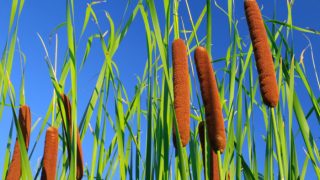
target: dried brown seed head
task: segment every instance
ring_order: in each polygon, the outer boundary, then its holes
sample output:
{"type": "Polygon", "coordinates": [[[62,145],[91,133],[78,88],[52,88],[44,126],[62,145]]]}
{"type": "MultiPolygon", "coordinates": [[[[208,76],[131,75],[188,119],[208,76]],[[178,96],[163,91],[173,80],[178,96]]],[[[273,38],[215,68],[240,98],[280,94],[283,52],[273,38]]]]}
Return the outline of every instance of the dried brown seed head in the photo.
{"type": "Polygon", "coordinates": [[[58,154],[58,129],[54,127],[49,127],[47,130],[46,134],[44,151],[43,160],[43,166],[42,171],[41,180],[55,180],[56,174],[56,169],[58,154]]]}
{"type": "Polygon", "coordinates": [[[263,100],[264,103],[270,107],[274,107],[277,106],[279,98],[278,88],[277,84],[272,55],[268,42],[268,38],[266,32],[261,14],[258,4],[255,0],[245,0],[244,3],[246,17],[250,33],[251,40],[253,45],[254,53],[259,76],[260,89],[263,100]]]}
{"type": "Polygon", "coordinates": [[[212,66],[210,60],[208,53],[204,47],[197,47],[194,55],[198,77],[200,84],[201,93],[205,109],[205,113],[206,123],[208,134],[210,140],[211,146],[215,151],[220,151],[221,153],[224,151],[226,144],[226,137],[225,133],[224,122],[218,89],[217,84],[212,66]]]}
{"type": "MultiPolygon", "coordinates": [[[[174,105],[177,122],[182,145],[184,148],[188,144],[190,137],[190,88],[188,68],[188,64],[187,49],[182,39],[176,39],[172,44],[172,49],[173,71],[174,95],[174,105]]],[[[173,128],[173,141],[176,148],[175,139],[176,135],[175,128],[173,128]]]]}

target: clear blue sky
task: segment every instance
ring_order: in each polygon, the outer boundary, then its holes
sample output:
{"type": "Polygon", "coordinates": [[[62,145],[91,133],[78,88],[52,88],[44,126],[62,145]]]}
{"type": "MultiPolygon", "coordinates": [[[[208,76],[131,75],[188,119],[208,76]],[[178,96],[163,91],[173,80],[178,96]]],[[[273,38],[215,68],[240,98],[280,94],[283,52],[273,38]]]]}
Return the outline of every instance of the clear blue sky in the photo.
{"type": "MultiPolygon", "coordinates": [[[[62,0],[52,0],[48,1],[38,0],[26,0],[19,24],[18,36],[21,48],[26,56],[25,88],[27,104],[31,107],[33,124],[39,118],[44,117],[52,95],[53,88],[49,78],[48,70],[44,60],[45,53],[37,34],[41,35],[47,46],[52,60],[54,56],[54,37],[50,40],[49,35],[56,26],[65,21],[65,9],[66,2],[62,0]]],[[[114,57],[119,68],[120,76],[130,98],[134,95],[134,87],[137,83],[137,76],[142,76],[147,55],[143,22],[139,12],[127,34],[114,57]]],[[[78,117],[82,116],[85,107],[95,84],[103,59],[102,51],[98,42],[94,40],[91,53],[83,70],[79,72],[78,81],[78,117]]],[[[320,31],[320,0],[296,0],[292,10],[293,14],[293,24],[300,27],[309,27],[320,31]]],[[[225,56],[230,41],[227,17],[213,4],[212,8],[213,40],[212,54],[214,60],[225,56]]],[[[120,24],[127,0],[110,0],[93,8],[97,14],[100,25],[103,30],[108,30],[109,26],[103,11],[109,12],[114,21],[117,28],[120,24]]],[[[263,171],[265,147],[262,137],[266,133],[260,111],[256,109],[253,115],[258,156],[259,170],[263,171]]],[[[286,0],[280,0],[266,1],[258,0],[259,5],[263,8],[262,12],[264,16],[271,18],[276,3],[277,20],[284,21],[287,17],[286,0]]],[[[0,48],[2,52],[7,38],[11,1],[0,1],[0,48]]],[[[3,167],[3,160],[12,114],[10,109],[6,108],[0,123],[0,171],[3,167]]],[[[243,9],[243,0],[235,1],[235,17],[239,22],[239,31],[241,36],[246,43],[250,42],[249,35],[243,9]]],[[[77,42],[78,42],[87,3],[92,1],[75,0],[75,22],[77,42]]],[[[320,96],[320,91],[317,86],[310,56],[310,48],[305,53],[306,74],[316,97],[320,96]]],[[[65,27],[57,31],[59,39],[58,66],[61,67],[66,50],[67,41],[65,27]]],[[[84,53],[85,41],[90,35],[97,32],[95,24],[90,20],[87,30],[79,44],[78,59],[79,65],[84,53]]],[[[11,79],[18,94],[21,77],[19,56],[16,52],[11,79]]],[[[294,31],[295,56],[300,57],[301,52],[309,43],[301,33],[294,31]]],[[[313,47],[315,62],[319,71],[320,67],[319,59],[320,55],[320,36],[306,34],[311,40],[313,47]]],[[[88,133],[83,142],[85,161],[90,167],[91,157],[92,137],[88,133]]],[[[205,0],[188,0],[192,12],[193,18],[197,19],[205,3],[205,0]]],[[[42,155],[44,137],[43,135],[31,161],[31,166],[35,168],[42,155]]],[[[311,103],[303,100],[308,98],[304,89],[299,88],[301,82],[296,79],[296,87],[306,113],[311,103]]],[[[189,19],[184,0],[182,0],[179,12],[187,28],[190,29],[189,19]]],[[[319,136],[318,125],[315,115],[310,118],[309,124],[316,140],[319,136]]],[[[297,138],[297,152],[302,155],[298,162],[303,163],[304,152],[303,150],[304,144],[301,138],[297,138]]],[[[158,15],[163,25],[164,18],[162,1],[156,0],[158,15]]],[[[223,73],[219,68],[223,67],[224,63],[216,63],[214,67],[220,79],[223,73]]],[[[198,32],[201,38],[205,36],[205,23],[203,23],[198,32]]],[[[36,128],[31,137],[31,147],[40,128],[36,128]]],[[[216,2],[225,9],[227,9],[226,0],[217,0],[216,2]]],[[[137,0],[133,0],[128,12],[130,13],[137,0]]],[[[107,134],[107,143],[108,145],[113,134],[107,134]]],[[[314,172],[310,163],[308,172],[314,172]]],[[[95,116],[93,116],[91,123],[94,127],[95,116]]],[[[114,133],[108,125],[108,133],[114,133]]],[[[112,106],[110,112],[113,116],[114,109],[112,106]]],[[[306,174],[312,179],[314,174],[306,174]]],[[[145,144],[143,139],[142,145],[145,144]]]]}

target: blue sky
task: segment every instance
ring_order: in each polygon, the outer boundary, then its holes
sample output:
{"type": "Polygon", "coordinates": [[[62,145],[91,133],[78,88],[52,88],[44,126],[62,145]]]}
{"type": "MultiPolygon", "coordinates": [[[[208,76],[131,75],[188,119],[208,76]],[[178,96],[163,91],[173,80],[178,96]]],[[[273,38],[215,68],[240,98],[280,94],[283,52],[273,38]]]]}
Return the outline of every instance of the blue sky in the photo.
{"type": "MultiPolygon", "coordinates": [[[[50,39],[50,35],[56,26],[65,21],[65,9],[66,2],[61,0],[50,1],[32,0],[27,0],[20,19],[18,35],[20,46],[26,57],[25,87],[27,104],[31,107],[32,115],[32,122],[44,117],[52,95],[53,88],[49,78],[48,70],[44,60],[45,53],[37,34],[41,35],[45,42],[52,60],[54,56],[55,36],[50,39]]],[[[120,77],[127,91],[130,99],[134,94],[134,86],[138,83],[136,76],[142,76],[147,55],[143,22],[139,12],[114,57],[119,69],[120,77]]],[[[103,55],[99,42],[93,41],[92,49],[84,69],[78,73],[78,117],[81,117],[94,86],[103,60],[103,55]]],[[[212,10],[213,37],[212,54],[214,60],[225,56],[230,41],[227,16],[222,13],[213,3],[212,10]]],[[[300,27],[309,27],[320,31],[320,2],[316,0],[296,0],[292,10],[293,24],[300,27]]],[[[119,27],[127,0],[110,1],[94,6],[101,29],[108,30],[109,26],[104,11],[108,12],[112,17],[116,27],[119,27]]],[[[89,1],[77,1],[75,3],[75,25],[77,41],[79,45],[77,56],[79,60],[79,66],[82,59],[87,37],[98,31],[95,25],[91,20],[86,31],[80,42],[79,38],[85,13],[86,5],[89,1]]],[[[258,156],[259,170],[263,172],[263,165],[265,146],[262,137],[266,132],[260,111],[256,108],[253,115],[258,156]]],[[[282,21],[287,19],[286,0],[263,1],[258,0],[259,6],[263,7],[262,14],[268,18],[272,18],[274,8],[276,6],[277,20],[282,21]]],[[[7,38],[11,1],[0,1],[0,48],[2,52],[7,38]]],[[[12,114],[10,109],[6,108],[0,123],[0,157],[4,157],[4,149],[8,135],[12,114]]],[[[243,9],[243,1],[235,1],[235,17],[239,22],[239,33],[248,46],[250,40],[243,9]]],[[[306,75],[317,98],[320,95],[312,65],[309,47],[304,55],[306,68],[306,75]]],[[[66,31],[63,27],[56,32],[59,40],[58,53],[58,68],[61,67],[67,46],[66,31]]],[[[308,46],[308,42],[301,32],[294,31],[293,39],[296,57],[300,57],[301,52],[308,46]]],[[[21,77],[19,56],[16,52],[11,79],[18,94],[21,77]]],[[[316,66],[319,70],[320,64],[318,60],[320,56],[320,37],[310,34],[305,34],[311,41],[313,48],[316,66]]],[[[296,89],[305,111],[309,110],[310,104],[306,91],[300,87],[302,81],[296,80],[296,89]]],[[[188,0],[194,20],[198,18],[206,0],[197,1],[188,0]]],[[[90,166],[91,159],[92,136],[87,134],[83,142],[86,163],[90,166]]],[[[184,0],[181,0],[179,13],[184,22],[187,29],[191,28],[184,0]]],[[[35,167],[43,152],[42,143],[37,146],[35,154],[31,160],[31,166],[35,167]]],[[[316,131],[318,126],[315,115],[310,118],[309,124],[316,140],[320,134],[316,131]]],[[[162,28],[164,25],[163,3],[159,0],[155,0],[162,28]]],[[[297,151],[303,155],[298,161],[302,164],[304,155],[302,137],[297,137],[297,151]]],[[[223,63],[213,64],[219,78],[221,78],[223,63]]],[[[199,28],[198,34],[201,38],[205,36],[205,22],[199,28]]],[[[113,131],[109,125],[107,138],[108,145],[113,135],[113,131]]],[[[218,4],[227,10],[226,0],[216,0],[218,4]]],[[[37,127],[31,137],[31,146],[39,130],[37,127]]],[[[310,163],[307,176],[314,177],[312,167],[310,163]]],[[[129,14],[136,3],[134,0],[128,10],[129,14]]],[[[3,158],[0,158],[0,169],[3,169],[3,158]]],[[[92,117],[92,125],[94,126],[95,116],[92,117]]],[[[45,141],[43,135],[39,142],[45,141]]],[[[111,104],[111,113],[114,109],[111,104]]],[[[297,126],[293,126],[296,131],[297,126]]]]}

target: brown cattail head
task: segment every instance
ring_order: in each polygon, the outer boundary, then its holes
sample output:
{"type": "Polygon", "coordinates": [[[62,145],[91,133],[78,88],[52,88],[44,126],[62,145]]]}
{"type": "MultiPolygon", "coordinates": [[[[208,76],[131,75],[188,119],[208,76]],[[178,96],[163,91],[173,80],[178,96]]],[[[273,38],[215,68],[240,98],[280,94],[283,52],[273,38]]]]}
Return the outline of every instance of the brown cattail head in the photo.
{"type": "MultiPolygon", "coordinates": [[[[27,151],[28,150],[30,139],[31,121],[31,117],[30,108],[26,105],[24,105],[20,107],[19,112],[19,122],[22,133],[24,140],[27,151]]],[[[20,146],[17,137],[15,144],[14,150],[11,163],[9,169],[8,168],[8,173],[6,179],[10,180],[13,179],[13,180],[17,179],[19,180],[21,175],[21,161],[20,146]]]]}
{"type": "Polygon", "coordinates": [[[263,102],[270,107],[274,107],[277,105],[279,97],[277,84],[272,55],[268,42],[268,40],[266,32],[260,10],[258,5],[255,0],[245,0],[244,2],[245,12],[252,42],[256,61],[256,65],[258,70],[261,94],[263,99],[263,102]]]}
{"type": "Polygon", "coordinates": [[[30,108],[26,105],[24,105],[20,107],[19,112],[19,120],[22,133],[25,141],[26,147],[28,150],[30,140],[31,122],[31,117],[30,108]]]}
{"type": "MultiPolygon", "coordinates": [[[[172,46],[173,73],[174,93],[174,105],[177,122],[182,145],[184,148],[188,144],[190,137],[190,88],[188,68],[188,64],[187,49],[182,39],[177,39],[173,41],[172,46]]],[[[175,128],[173,128],[173,141],[176,148],[175,137],[176,135],[175,128]]]]}
{"type": "MultiPolygon", "coordinates": [[[[77,143],[77,179],[82,179],[84,170],[83,155],[82,147],[81,142],[80,135],[78,129],[77,130],[77,135],[76,139],[77,143]]],[[[68,95],[63,94],[62,97],[63,105],[65,109],[66,117],[66,123],[67,121],[69,128],[67,132],[65,125],[63,123],[64,130],[66,133],[69,132],[69,136],[72,137],[72,131],[71,126],[72,128],[71,104],[69,98],[66,96],[68,95]]],[[[68,146],[68,150],[69,158],[70,158],[71,151],[69,147],[68,146]]]]}
{"type": "Polygon", "coordinates": [[[8,169],[8,173],[6,179],[9,180],[19,180],[21,175],[21,163],[20,146],[19,144],[16,139],[16,141],[13,154],[11,163],[8,169]]]}
{"type": "MultiPolygon", "coordinates": [[[[62,100],[65,112],[66,118],[66,122],[68,125],[70,129],[72,126],[72,117],[71,112],[72,114],[71,104],[69,99],[67,95],[64,94],[60,97],[62,97],[62,100]]],[[[70,136],[71,138],[72,133],[71,128],[69,134],[70,136]]],[[[65,125],[64,128],[66,128],[65,125]]]]}
{"type": "Polygon", "coordinates": [[[218,89],[213,69],[210,60],[208,53],[204,47],[197,47],[194,55],[198,77],[200,83],[200,87],[203,101],[205,109],[205,115],[208,134],[211,146],[215,151],[220,151],[221,153],[224,151],[226,144],[226,137],[225,132],[224,121],[220,101],[218,89]]]}
{"type": "Polygon", "coordinates": [[[46,134],[44,151],[43,160],[43,165],[41,177],[41,180],[54,180],[56,176],[56,169],[58,154],[58,129],[54,127],[49,127],[47,130],[46,134]]]}
{"type": "MultiPolygon", "coordinates": [[[[210,165],[212,170],[210,172],[210,180],[219,180],[220,178],[219,174],[218,159],[217,155],[211,147],[210,153],[211,153],[210,165]]],[[[205,152],[204,148],[205,148],[204,144],[205,140],[204,132],[205,134],[204,127],[204,123],[205,122],[201,121],[198,127],[199,135],[202,151],[202,156],[203,158],[204,170],[206,174],[205,161],[206,157],[204,152],[205,152]]]]}
{"type": "MultiPolygon", "coordinates": [[[[198,126],[198,132],[200,140],[201,148],[204,149],[205,148],[204,145],[205,139],[203,138],[205,138],[204,134],[205,132],[204,127],[204,123],[205,122],[201,121],[198,126]]],[[[202,152],[204,152],[203,150],[202,152]]]]}

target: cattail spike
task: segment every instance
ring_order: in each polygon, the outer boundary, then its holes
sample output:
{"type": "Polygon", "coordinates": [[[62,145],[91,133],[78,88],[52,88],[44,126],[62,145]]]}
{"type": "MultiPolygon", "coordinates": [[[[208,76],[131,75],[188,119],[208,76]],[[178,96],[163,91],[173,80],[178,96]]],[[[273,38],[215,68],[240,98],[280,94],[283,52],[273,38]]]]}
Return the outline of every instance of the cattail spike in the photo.
{"type": "Polygon", "coordinates": [[[205,133],[204,135],[205,132],[204,127],[204,123],[205,122],[201,121],[198,126],[198,133],[199,135],[201,148],[203,149],[205,148],[204,144],[205,146],[205,133]]]}
{"type": "Polygon", "coordinates": [[[224,121],[222,111],[217,84],[212,66],[210,62],[209,56],[205,48],[200,46],[196,48],[194,56],[199,80],[202,97],[205,109],[205,115],[208,134],[211,146],[215,151],[220,151],[221,153],[224,151],[226,144],[226,137],[225,132],[224,121]]]}
{"type": "MultiPolygon", "coordinates": [[[[76,139],[77,143],[77,179],[82,179],[84,171],[84,167],[83,154],[81,142],[80,135],[78,129],[77,130],[77,135],[76,139]]],[[[63,94],[62,97],[63,105],[65,109],[67,122],[69,127],[69,129],[67,132],[65,125],[63,124],[64,131],[67,133],[68,131],[71,138],[72,136],[72,131],[71,126],[72,128],[71,104],[69,98],[68,99],[67,95],[63,94]]],[[[71,151],[68,148],[68,154],[70,159],[70,157],[71,151]]]]}
{"type": "Polygon", "coordinates": [[[19,112],[19,119],[20,125],[24,139],[25,141],[26,147],[28,150],[30,140],[31,124],[31,115],[30,108],[26,105],[24,105],[20,107],[19,112]]]}
{"type": "Polygon", "coordinates": [[[6,179],[9,180],[19,180],[21,175],[21,161],[20,148],[19,141],[18,143],[16,139],[15,147],[14,145],[14,150],[11,163],[8,169],[8,173],[6,179]]]}
{"type": "Polygon", "coordinates": [[[264,103],[270,107],[275,107],[278,103],[279,97],[277,84],[272,55],[268,42],[268,38],[266,32],[261,14],[258,4],[255,0],[245,0],[244,3],[246,17],[249,29],[254,51],[255,58],[259,76],[260,88],[261,93],[264,103]]]}
{"type": "MultiPolygon", "coordinates": [[[[188,68],[188,64],[187,49],[182,39],[177,39],[173,41],[172,46],[173,73],[174,93],[174,105],[178,128],[182,145],[184,148],[188,144],[190,137],[190,88],[188,68]]],[[[173,128],[173,141],[176,148],[175,138],[176,136],[175,128],[173,128]]]]}
{"type": "MultiPolygon", "coordinates": [[[[30,140],[31,122],[31,117],[30,108],[26,105],[24,105],[20,107],[19,112],[19,122],[21,130],[24,140],[27,151],[28,149],[30,140]]],[[[11,163],[8,169],[8,173],[6,179],[11,180],[19,180],[21,175],[21,157],[20,146],[17,138],[15,143],[14,150],[11,163]]]]}
{"type": "Polygon", "coordinates": [[[56,169],[58,154],[58,129],[54,127],[49,127],[47,130],[46,134],[44,151],[43,160],[43,167],[41,176],[41,180],[55,180],[56,174],[56,169]]]}

